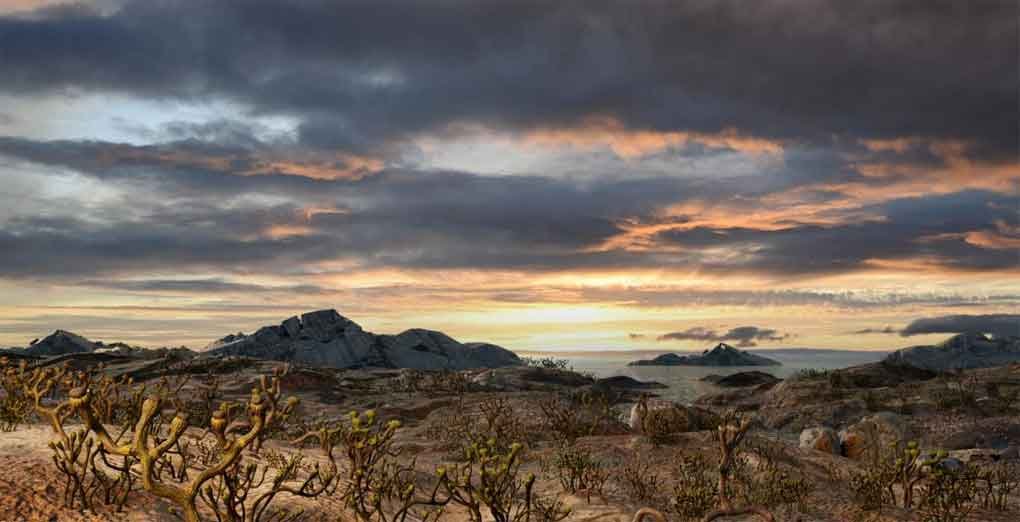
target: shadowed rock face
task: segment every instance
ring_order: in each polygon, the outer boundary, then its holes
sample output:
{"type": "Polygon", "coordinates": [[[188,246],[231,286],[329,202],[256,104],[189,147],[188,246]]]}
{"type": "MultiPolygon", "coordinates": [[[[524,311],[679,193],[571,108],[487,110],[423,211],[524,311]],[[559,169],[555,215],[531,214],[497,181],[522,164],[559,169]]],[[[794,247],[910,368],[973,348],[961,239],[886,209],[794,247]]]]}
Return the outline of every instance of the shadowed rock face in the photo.
{"type": "Polygon", "coordinates": [[[781,380],[768,373],[757,371],[751,371],[747,372],[741,372],[726,376],[713,374],[703,377],[700,381],[709,382],[721,387],[739,387],[756,386],[764,384],[773,384],[777,383],[781,380]]]}
{"type": "Polygon", "coordinates": [[[777,361],[740,350],[724,343],[720,343],[711,350],[707,350],[700,355],[681,356],[676,354],[664,354],[650,360],[633,361],[627,366],[666,366],[677,365],[700,366],[765,366],[782,365],[777,361]]]}
{"type": "Polygon", "coordinates": [[[992,367],[1020,362],[1020,338],[1016,337],[997,339],[991,339],[980,333],[964,333],[952,337],[945,342],[932,346],[917,346],[901,349],[891,354],[884,360],[885,364],[896,366],[905,366],[927,370],[938,371],[992,367]]]}
{"type": "Polygon", "coordinates": [[[211,344],[208,348],[211,355],[239,355],[326,367],[347,368],[372,366],[423,369],[465,369],[521,365],[521,360],[513,352],[489,343],[461,343],[440,332],[422,329],[411,329],[396,335],[378,335],[365,331],[356,323],[331,309],[312,312],[287,319],[277,326],[264,326],[251,335],[231,335],[211,344]]]}
{"type": "Polygon", "coordinates": [[[23,351],[25,354],[38,356],[51,356],[75,353],[86,353],[94,351],[98,345],[83,337],[73,333],[62,330],[56,330],[54,333],[39,341],[34,343],[23,351]]]}

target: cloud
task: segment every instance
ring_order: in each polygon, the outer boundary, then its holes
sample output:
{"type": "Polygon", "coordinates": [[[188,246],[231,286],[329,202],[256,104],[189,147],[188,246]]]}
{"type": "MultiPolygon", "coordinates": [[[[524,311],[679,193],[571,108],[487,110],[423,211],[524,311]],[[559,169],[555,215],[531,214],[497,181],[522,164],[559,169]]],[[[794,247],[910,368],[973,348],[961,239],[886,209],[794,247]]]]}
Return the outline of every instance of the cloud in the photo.
{"type": "Polygon", "coordinates": [[[714,330],[703,327],[693,327],[683,331],[672,332],[658,336],[657,341],[682,340],[688,340],[714,342],[736,341],[738,347],[752,347],[757,345],[757,341],[781,341],[789,338],[792,334],[785,333],[781,334],[777,330],[752,326],[742,326],[731,329],[723,334],[719,334],[714,330]]]}
{"type": "Polygon", "coordinates": [[[758,229],[745,227],[676,227],[658,233],[657,239],[664,244],[679,247],[698,256],[696,263],[711,271],[745,271],[771,273],[828,274],[843,273],[879,267],[888,261],[916,261],[948,269],[967,270],[1008,270],[1017,268],[1015,252],[967,239],[969,234],[979,233],[1000,234],[1007,228],[996,224],[1001,222],[1016,223],[1016,197],[983,191],[964,191],[945,195],[895,199],[863,208],[862,212],[874,214],[878,219],[862,223],[839,223],[831,225],[792,224],[779,228],[758,229]]]}
{"type": "Polygon", "coordinates": [[[953,315],[916,319],[906,326],[899,334],[904,337],[925,334],[947,333],[954,334],[968,332],[975,332],[991,334],[996,337],[1020,336],[1020,315],[1012,314],[990,314],[986,315],[953,315]]]}
{"type": "Polygon", "coordinates": [[[231,293],[263,293],[276,292],[308,294],[322,294],[328,290],[315,285],[292,285],[270,286],[258,284],[242,283],[227,281],[221,278],[207,278],[203,279],[161,279],[106,281],[88,280],[77,283],[81,286],[137,292],[199,293],[204,294],[231,293]]]}
{"type": "Polygon", "coordinates": [[[645,338],[646,336],[645,334],[635,333],[629,333],[627,337],[631,340],[637,340],[645,338]]]}
{"type": "Polygon", "coordinates": [[[860,335],[869,334],[894,334],[899,332],[891,326],[887,326],[883,328],[866,328],[858,330],[850,333],[860,335]]]}
{"type": "Polygon", "coordinates": [[[111,13],[85,9],[62,9],[43,16],[0,18],[0,73],[5,79],[0,88],[14,94],[61,92],[71,89],[177,100],[226,99],[264,113],[299,118],[301,141],[309,146],[341,149],[356,154],[376,152],[408,137],[466,123],[522,131],[573,127],[593,116],[611,117],[630,130],[654,132],[687,131],[714,134],[731,127],[747,135],[772,140],[826,140],[833,134],[874,139],[892,139],[908,136],[951,138],[977,143],[980,156],[1015,159],[1017,105],[1013,7],[996,1],[964,6],[903,0],[857,2],[852,9],[837,0],[758,4],[749,10],[743,2],[649,4],[513,2],[423,2],[407,5],[315,0],[282,9],[276,1],[217,2],[136,0],[111,13]]]}

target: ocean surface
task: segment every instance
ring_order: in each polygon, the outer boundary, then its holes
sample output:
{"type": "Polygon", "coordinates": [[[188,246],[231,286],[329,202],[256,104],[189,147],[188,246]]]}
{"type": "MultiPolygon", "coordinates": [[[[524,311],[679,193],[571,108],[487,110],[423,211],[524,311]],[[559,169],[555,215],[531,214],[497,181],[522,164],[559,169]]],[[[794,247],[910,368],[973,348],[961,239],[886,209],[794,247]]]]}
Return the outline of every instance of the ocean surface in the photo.
{"type": "MultiPolygon", "coordinates": [[[[810,349],[749,350],[749,351],[781,362],[782,366],[722,367],[675,366],[646,366],[628,367],[626,363],[640,359],[649,359],[662,352],[650,352],[558,353],[554,357],[568,360],[575,371],[592,373],[598,377],[627,376],[643,381],[658,381],[670,388],[654,391],[664,398],[687,404],[702,394],[721,389],[698,379],[711,374],[727,375],[743,371],[764,371],[782,379],[804,369],[837,369],[879,361],[890,352],[810,349]]],[[[525,354],[535,356],[540,354],[525,354]]]]}

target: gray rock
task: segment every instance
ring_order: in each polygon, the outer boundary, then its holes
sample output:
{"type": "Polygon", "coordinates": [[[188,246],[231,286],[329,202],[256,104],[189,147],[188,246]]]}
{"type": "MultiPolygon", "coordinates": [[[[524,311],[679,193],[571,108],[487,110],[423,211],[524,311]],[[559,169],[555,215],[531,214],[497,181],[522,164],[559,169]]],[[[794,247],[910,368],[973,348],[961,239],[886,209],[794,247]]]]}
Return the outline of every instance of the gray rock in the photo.
{"type": "Polygon", "coordinates": [[[999,453],[999,457],[1004,460],[1020,460],[1020,446],[1015,445],[1011,445],[999,453]]]}
{"type": "Polygon", "coordinates": [[[301,323],[298,317],[294,316],[289,318],[282,323],[282,326],[288,337],[296,339],[300,333],[301,323]]]}
{"type": "Polygon", "coordinates": [[[357,324],[333,310],[323,310],[304,314],[299,318],[291,317],[278,326],[266,326],[247,336],[241,334],[229,336],[213,343],[208,348],[210,355],[238,355],[327,367],[352,368],[373,366],[382,367],[426,369],[450,369],[457,370],[521,365],[521,360],[513,352],[489,343],[461,343],[440,332],[421,329],[408,330],[398,335],[378,335],[365,331],[357,324]]]}
{"type": "Polygon", "coordinates": [[[677,366],[681,365],[688,366],[767,366],[782,365],[778,361],[743,351],[721,342],[711,350],[705,350],[702,354],[681,356],[673,353],[664,354],[650,360],[641,360],[630,362],[627,366],[677,366]]]}
{"type": "Polygon", "coordinates": [[[87,353],[95,351],[99,345],[79,335],[63,330],[56,330],[55,332],[25,349],[22,353],[35,356],[52,356],[69,354],[74,353],[87,353]]]}
{"type": "Polygon", "coordinates": [[[895,366],[904,366],[935,371],[992,367],[1020,362],[1020,338],[1015,337],[991,339],[981,333],[964,333],[952,337],[945,342],[932,346],[917,346],[901,349],[887,356],[883,363],[895,366]]]}
{"type": "Polygon", "coordinates": [[[960,460],[954,457],[948,457],[938,462],[937,467],[945,471],[956,472],[961,471],[964,467],[964,463],[960,460]]]}

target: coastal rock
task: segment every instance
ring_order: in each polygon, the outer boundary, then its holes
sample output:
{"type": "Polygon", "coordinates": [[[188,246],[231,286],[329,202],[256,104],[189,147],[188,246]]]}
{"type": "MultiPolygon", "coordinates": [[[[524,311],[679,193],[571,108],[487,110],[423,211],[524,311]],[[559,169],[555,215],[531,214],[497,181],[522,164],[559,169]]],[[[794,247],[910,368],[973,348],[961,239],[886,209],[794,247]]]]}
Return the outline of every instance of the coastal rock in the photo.
{"type": "Polygon", "coordinates": [[[98,345],[95,343],[79,335],[63,330],[58,330],[43,339],[32,344],[22,352],[28,355],[39,356],[52,356],[76,353],[86,353],[95,351],[98,345]]]}
{"type": "Polygon", "coordinates": [[[713,374],[702,378],[701,381],[711,383],[721,387],[742,387],[757,386],[765,384],[773,384],[777,383],[781,380],[768,373],[756,371],[750,371],[746,372],[740,372],[725,376],[713,374]]]}
{"type": "Polygon", "coordinates": [[[799,447],[807,449],[811,449],[831,454],[840,454],[840,442],[836,433],[833,429],[826,427],[807,428],[801,432],[799,439],[799,447]]]}
{"type": "Polygon", "coordinates": [[[992,339],[980,333],[969,332],[957,335],[940,344],[932,346],[917,346],[901,349],[887,356],[883,363],[895,366],[905,366],[934,371],[941,371],[1002,366],[1020,362],[1020,338],[1014,337],[992,339]]]}
{"type": "Polygon", "coordinates": [[[627,366],[675,366],[679,365],[694,366],[767,366],[782,365],[778,361],[743,351],[721,342],[711,350],[706,350],[699,355],[687,355],[683,356],[673,353],[664,354],[649,360],[641,360],[630,362],[627,366]]]}
{"type": "Polygon", "coordinates": [[[411,329],[396,335],[378,335],[365,331],[355,322],[330,309],[311,312],[287,319],[279,325],[262,327],[250,335],[231,335],[213,343],[207,348],[210,356],[236,355],[299,363],[314,366],[339,368],[378,367],[425,369],[450,369],[457,370],[521,365],[521,361],[513,352],[489,343],[461,343],[440,332],[422,329],[411,329]]]}

